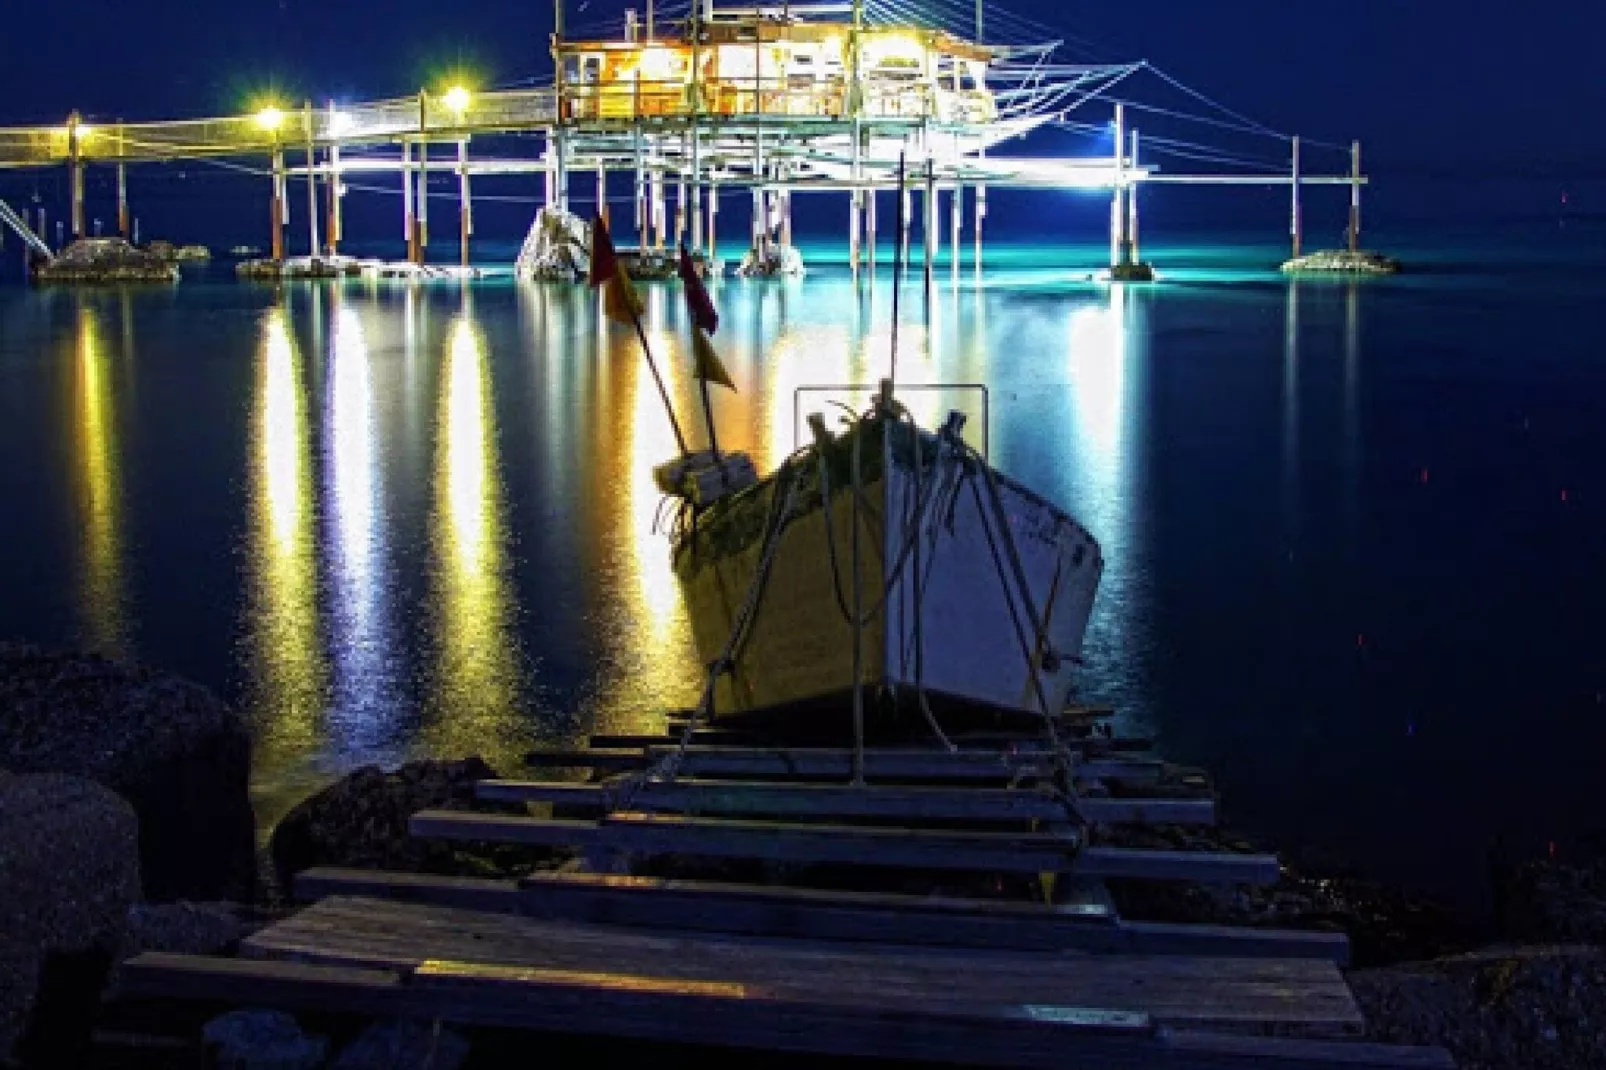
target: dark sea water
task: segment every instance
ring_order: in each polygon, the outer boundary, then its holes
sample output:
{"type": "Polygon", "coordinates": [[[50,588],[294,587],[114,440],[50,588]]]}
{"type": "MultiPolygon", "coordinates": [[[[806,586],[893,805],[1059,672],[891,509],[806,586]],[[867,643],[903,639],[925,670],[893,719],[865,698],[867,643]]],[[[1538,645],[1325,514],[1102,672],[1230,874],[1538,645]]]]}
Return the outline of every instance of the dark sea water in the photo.
{"type": "MultiPolygon", "coordinates": [[[[1278,247],[1211,241],[1145,250],[1165,275],[1154,287],[1113,288],[1081,279],[1102,249],[995,244],[984,279],[940,267],[932,296],[906,289],[898,375],[906,382],[985,382],[993,462],[1065,505],[1101,539],[1108,561],[1078,690],[1119,707],[1125,730],[1156,733],[1167,756],[1213,770],[1231,820],[1280,844],[1476,901],[1492,837],[1540,851],[1606,824],[1606,277],[1606,228],[1546,219],[1392,245],[1422,271],[1372,283],[1288,282],[1274,274],[1278,247]]],[[[45,292],[0,285],[0,636],[88,646],[183,673],[213,686],[247,711],[258,729],[256,789],[264,823],[312,787],[360,764],[477,751],[506,764],[531,741],[655,726],[659,710],[695,701],[700,676],[667,559],[650,468],[673,453],[672,435],[632,337],[605,325],[589,292],[561,286],[240,285],[217,269],[168,290],[45,292]]],[[[715,392],[719,437],[768,468],[796,445],[798,386],[874,382],[888,366],[891,282],[857,286],[821,244],[806,282],[721,283],[719,342],[740,393],[715,392]]],[[[684,420],[697,427],[677,291],[648,286],[648,326],[684,420]]],[[[973,396],[909,395],[926,420],[973,396]]]]}

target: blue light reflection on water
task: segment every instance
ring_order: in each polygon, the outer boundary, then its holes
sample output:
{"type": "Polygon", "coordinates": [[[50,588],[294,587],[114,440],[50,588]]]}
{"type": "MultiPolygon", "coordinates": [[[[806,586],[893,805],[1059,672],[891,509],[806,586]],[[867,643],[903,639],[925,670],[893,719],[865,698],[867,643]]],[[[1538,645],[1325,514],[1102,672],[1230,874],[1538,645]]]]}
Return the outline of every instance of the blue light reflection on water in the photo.
{"type": "MultiPolygon", "coordinates": [[[[1229,814],[1292,842],[1317,843],[1378,869],[1431,880],[1472,870],[1487,826],[1545,837],[1586,823],[1584,744],[1601,741],[1602,626],[1587,610],[1606,590],[1600,540],[1602,427],[1601,315],[1578,300],[1606,271],[1540,244],[1510,259],[1469,253],[1458,270],[1370,285],[1290,284],[1265,271],[1266,250],[1152,249],[1168,281],[1124,290],[1083,282],[1065,265],[1096,262],[1097,250],[994,249],[998,266],[982,281],[941,268],[929,309],[916,282],[905,291],[898,369],[904,383],[982,381],[991,387],[994,461],[1069,508],[1102,540],[1108,565],[1085,655],[1082,696],[1116,703],[1132,729],[1157,732],[1173,757],[1208,765],[1222,780],[1229,814]],[[1514,785],[1525,804],[1486,801],[1493,781],[1514,785]],[[1534,729],[1513,749],[1511,712],[1534,729]]],[[[506,765],[525,743],[578,730],[644,728],[655,711],[696,698],[698,671],[668,568],[649,471],[674,444],[633,338],[603,322],[589,293],[564,287],[266,289],[192,279],[174,293],[74,294],[0,290],[0,492],[8,503],[0,632],[124,651],[206,680],[242,704],[258,726],[259,805],[267,819],[313,783],[364,762],[479,748],[506,765]]],[[[887,368],[893,324],[886,275],[872,291],[829,264],[803,283],[719,284],[720,346],[740,391],[714,393],[721,440],[771,467],[796,445],[796,387],[873,380],[887,368]]],[[[649,331],[687,428],[697,437],[699,407],[684,368],[685,320],[672,291],[649,286],[649,331]]],[[[973,399],[910,393],[911,406],[928,421],[973,399]]]]}

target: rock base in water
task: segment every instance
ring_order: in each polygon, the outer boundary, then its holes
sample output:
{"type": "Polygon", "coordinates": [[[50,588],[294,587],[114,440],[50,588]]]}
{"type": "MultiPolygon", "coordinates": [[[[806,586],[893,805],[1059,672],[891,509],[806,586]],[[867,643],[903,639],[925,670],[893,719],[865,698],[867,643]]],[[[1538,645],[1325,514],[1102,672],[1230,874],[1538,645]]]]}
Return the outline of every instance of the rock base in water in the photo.
{"type": "Polygon", "coordinates": [[[1291,259],[1281,265],[1281,272],[1293,274],[1340,274],[1363,275],[1389,275],[1398,273],[1403,267],[1398,260],[1374,252],[1339,250],[1324,250],[1291,259]]]}
{"type": "Polygon", "coordinates": [[[577,215],[554,208],[543,208],[537,214],[515,264],[516,278],[543,281],[579,281],[585,278],[589,268],[590,226],[577,215]]]}
{"type": "Polygon", "coordinates": [[[66,1033],[84,1035],[113,952],[122,941],[125,919],[140,892],[138,826],[133,810],[112,792],[88,780],[64,776],[16,776],[0,773],[0,1065],[16,1042],[31,1050],[29,1065],[45,1065],[48,1054],[62,1052],[66,1033]]]}
{"type": "Polygon", "coordinates": [[[177,267],[166,259],[135,247],[121,238],[94,238],[75,241],[52,260],[34,265],[31,278],[40,285],[128,283],[175,283],[179,277],[177,267]]]}
{"type": "Polygon", "coordinates": [[[420,265],[407,262],[393,262],[335,255],[318,257],[300,257],[281,260],[261,259],[245,260],[235,266],[238,278],[256,281],[312,280],[358,278],[371,280],[396,279],[413,281],[476,280],[484,276],[479,268],[448,265],[420,265]]]}
{"type": "Polygon", "coordinates": [[[408,830],[411,816],[422,809],[476,809],[507,813],[528,812],[519,806],[478,804],[474,792],[475,782],[499,775],[479,757],[460,760],[414,761],[388,773],[375,766],[363,767],[294,807],[274,828],[269,846],[280,887],[288,892],[295,874],[312,866],[335,866],[478,876],[503,876],[528,870],[553,856],[551,851],[502,845],[471,846],[413,837],[408,830]]]}
{"type": "Polygon", "coordinates": [[[1113,265],[1109,270],[1109,280],[1116,282],[1151,282],[1155,280],[1155,273],[1151,265],[1145,262],[1136,262],[1113,265]]]}
{"type": "Polygon", "coordinates": [[[0,643],[0,767],[19,773],[56,773],[85,777],[115,791],[132,805],[139,820],[140,864],[148,899],[250,899],[255,885],[254,820],[249,797],[250,741],[244,721],[207,689],[181,678],[80,653],[49,651],[25,645],[0,643]]]}
{"type": "Polygon", "coordinates": [[[150,242],[145,246],[144,251],[169,263],[194,262],[203,262],[211,259],[211,252],[206,246],[197,244],[181,245],[158,239],[150,242]]]}
{"type": "Polygon", "coordinates": [[[800,278],[806,274],[805,264],[800,252],[796,248],[777,245],[770,245],[761,250],[753,248],[745,254],[735,273],[738,278],[766,278],[787,277],[800,278]]]}

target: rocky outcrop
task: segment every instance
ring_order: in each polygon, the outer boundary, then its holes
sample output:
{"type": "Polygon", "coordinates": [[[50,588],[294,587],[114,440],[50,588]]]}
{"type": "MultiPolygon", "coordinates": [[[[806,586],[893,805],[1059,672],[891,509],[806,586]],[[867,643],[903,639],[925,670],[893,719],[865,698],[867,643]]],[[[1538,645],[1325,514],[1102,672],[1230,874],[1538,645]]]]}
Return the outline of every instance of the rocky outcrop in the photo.
{"type": "Polygon", "coordinates": [[[87,1040],[87,1030],[113,954],[122,941],[126,915],[140,893],[138,823],[130,805],[102,786],[80,778],[55,775],[16,776],[0,773],[0,1063],[16,1047],[34,1065],[54,1065],[87,1040]]]}
{"type": "Polygon", "coordinates": [[[417,760],[388,773],[373,765],[358,770],[294,807],[274,828],[269,848],[280,889],[291,890],[295,873],[313,866],[337,866],[492,877],[524,872],[553,855],[548,851],[496,845],[470,846],[410,837],[408,827],[411,815],[422,809],[479,809],[497,812],[525,812],[517,806],[491,806],[475,802],[473,786],[477,780],[497,778],[497,772],[477,756],[461,760],[417,760]]]}
{"type": "Polygon", "coordinates": [[[295,1018],[281,1011],[260,1009],[243,1009],[230,1012],[208,1021],[203,1028],[203,1039],[211,1055],[211,1064],[223,1070],[314,1070],[323,1065],[329,1045],[325,1038],[304,1033],[295,1018]]]}
{"type": "Polygon", "coordinates": [[[517,278],[545,281],[579,281],[585,277],[589,268],[590,227],[583,219],[572,213],[549,207],[538,212],[515,264],[515,273],[517,278]]]}
{"type": "Polygon", "coordinates": [[[211,252],[206,246],[197,244],[179,245],[165,240],[157,239],[146,244],[145,251],[169,263],[194,262],[202,262],[211,259],[211,252]]]}
{"type": "Polygon", "coordinates": [[[1606,951],[1596,947],[1552,946],[1486,950],[1433,961],[1350,973],[1348,979],[1366,1018],[1369,1034],[1376,1040],[1393,1043],[1443,1045],[1462,1070],[1571,1070],[1600,1066],[1606,1049],[1606,951]]]}
{"type": "Polygon", "coordinates": [[[437,1022],[431,1024],[413,1020],[377,1023],[367,1028],[343,1050],[332,1065],[332,1070],[459,1070],[467,1060],[470,1046],[466,1039],[437,1022]]]}
{"type": "Polygon", "coordinates": [[[75,241],[50,261],[35,264],[31,277],[37,284],[80,284],[146,282],[172,283],[179,279],[178,269],[166,259],[135,247],[121,238],[91,238],[75,241]]]}
{"type": "Polygon", "coordinates": [[[1579,849],[1553,852],[1539,858],[1516,860],[1498,856],[1490,858],[1491,878],[1497,925],[1503,937],[1526,942],[1583,943],[1606,945],[1606,844],[1592,843],[1579,849]]]}
{"type": "Polygon", "coordinates": [[[1152,266],[1145,262],[1127,262],[1114,265],[1109,269],[1109,280],[1116,282],[1151,282],[1155,280],[1155,273],[1152,266]]]}
{"type": "Polygon", "coordinates": [[[750,249],[744,256],[735,273],[738,278],[803,277],[806,271],[801,253],[794,247],[770,243],[762,249],[750,249]]]}
{"type": "Polygon", "coordinates": [[[1374,252],[1339,250],[1324,250],[1291,259],[1282,264],[1281,271],[1292,274],[1305,273],[1371,275],[1388,275],[1398,273],[1403,267],[1398,260],[1374,252]]]}
{"type": "Polygon", "coordinates": [[[140,864],[147,899],[250,899],[255,889],[254,824],[249,796],[250,740],[242,719],[207,689],[178,677],[113,662],[91,655],[48,651],[25,645],[0,643],[0,766],[16,773],[60,773],[84,777],[108,787],[130,803],[139,819],[140,864]]]}

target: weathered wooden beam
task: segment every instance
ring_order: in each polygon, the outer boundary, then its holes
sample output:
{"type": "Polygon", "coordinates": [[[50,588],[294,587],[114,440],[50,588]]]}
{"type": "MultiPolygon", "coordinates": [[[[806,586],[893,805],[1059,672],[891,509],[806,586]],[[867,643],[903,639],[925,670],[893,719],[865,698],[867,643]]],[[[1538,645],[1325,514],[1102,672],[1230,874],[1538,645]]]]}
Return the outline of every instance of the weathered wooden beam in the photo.
{"type": "Polygon", "coordinates": [[[466,841],[509,843],[532,846],[586,846],[597,842],[602,836],[597,822],[531,818],[512,815],[487,814],[463,811],[426,810],[413,815],[409,823],[409,834],[416,837],[466,841]]]}
{"type": "MultiPolygon", "coordinates": [[[[950,752],[934,749],[896,749],[874,748],[864,752],[864,772],[867,777],[918,780],[1010,780],[1017,777],[1046,776],[1053,770],[1046,751],[1021,747],[1013,751],[987,750],[950,752]]],[[[836,779],[845,781],[852,775],[854,756],[850,748],[754,748],[690,746],[679,760],[678,771],[682,775],[836,779]]],[[[1164,767],[1160,761],[1094,759],[1076,764],[1074,773],[1079,779],[1132,783],[1156,781],[1164,767]]],[[[648,761],[657,761],[675,753],[678,748],[654,747],[646,750],[648,761]]]]}
{"type": "Polygon", "coordinates": [[[1112,910],[1100,903],[1043,904],[730,884],[586,873],[536,873],[522,880],[522,911],[538,917],[654,928],[792,938],[1000,950],[1108,950],[1123,942],[1112,910]]]}
{"type": "Polygon", "coordinates": [[[1051,833],[960,832],[951,830],[822,825],[701,818],[634,812],[613,813],[599,823],[453,811],[423,811],[411,818],[412,835],[457,840],[553,846],[580,846],[649,854],[745,858],[819,864],[834,863],[911,868],[1030,874],[1075,872],[1083,876],[1267,884],[1277,881],[1280,870],[1275,856],[1077,846],[1075,837],[1051,833]]]}
{"type": "Polygon", "coordinates": [[[521,892],[517,881],[459,877],[338,867],[313,867],[295,875],[293,887],[296,900],[310,902],[332,895],[369,896],[391,900],[475,909],[509,911],[517,910],[521,892]]]}
{"type": "Polygon", "coordinates": [[[120,969],[120,994],[388,1017],[409,1017],[458,1023],[849,1056],[867,1056],[1027,1068],[1085,1065],[1121,1070],[1241,1070],[1248,1065],[1267,1070],[1454,1070],[1443,1050],[1360,1043],[1291,1040],[1158,1028],[1147,1014],[1063,1006],[977,1001],[968,1007],[930,1006],[897,998],[832,998],[719,980],[693,981],[608,972],[428,960],[402,978],[396,971],[251,959],[223,959],[149,952],[127,961],[120,969]]]}
{"type": "MultiPolygon", "coordinates": [[[[480,781],[476,786],[477,798],[490,801],[538,802],[598,810],[623,804],[638,810],[774,816],[810,816],[975,821],[1067,821],[1071,814],[1062,798],[1036,789],[914,787],[879,785],[781,783],[685,779],[647,782],[629,793],[606,784],[503,780],[480,781]]],[[[1092,823],[1213,825],[1216,805],[1208,799],[1122,798],[1077,798],[1073,811],[1092,823]]]]}

